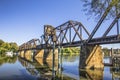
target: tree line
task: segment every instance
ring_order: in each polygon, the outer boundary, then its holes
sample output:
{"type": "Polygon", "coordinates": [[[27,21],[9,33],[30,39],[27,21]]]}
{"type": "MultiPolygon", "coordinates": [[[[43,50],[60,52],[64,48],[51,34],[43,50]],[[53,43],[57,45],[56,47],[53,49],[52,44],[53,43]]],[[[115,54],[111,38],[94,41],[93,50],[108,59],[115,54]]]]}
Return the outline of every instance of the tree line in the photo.
{"type": "Polygon", "coordinates": [[[0,55],[4,55],[6,51],[7,53],[8,51],[17,52],[18,48],[18,47],[17,43],[13,42],[7,43],[9,42],[4,42],[4,41],[0,39],[0,55]]]}
{"type": "Polygon", "coordinates": [[[80,52],[80,48],[78,47],[72,47],[70,48],[64,48],[61,50],[61,54],[62,52],[64,56],[70,56],[79,55],[80,52]]]}

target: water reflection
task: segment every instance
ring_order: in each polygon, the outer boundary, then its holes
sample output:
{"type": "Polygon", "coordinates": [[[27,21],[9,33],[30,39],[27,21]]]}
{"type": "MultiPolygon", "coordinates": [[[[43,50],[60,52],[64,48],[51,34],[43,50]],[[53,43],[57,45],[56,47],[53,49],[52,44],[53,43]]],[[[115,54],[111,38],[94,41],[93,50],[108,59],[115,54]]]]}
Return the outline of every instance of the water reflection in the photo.
{"type": "MultiPolygon", "coordinates": [[[[18,57],[18,59],[15,55],[15,57],[10,57],[0,60],[0,80],[8,80],[8,77],[11,80],[51,80],[52,78],[52,62],[50,61],[46,61],[45,63],[42,58],[38,58],[31,60],[30,60],[23,58],[18,57]]],[[[120,64],[118,60],[114,62],[114,63],[113,67],[106,66],[105,65],[104,70],[79,70],[78,65],[79,61],[79,57],[77,56],[64,56],[62,57],[62,61],[59,65],[61,65],[58,67],[58,63],[56,60],[55,65],[55,69],[56,75],[54,79],[55,80],[119,80],[120,78],[120,64]]],[[[104,60],[108,60],[107,58],[104,60]]]]}
{"type": "Polygon", "coordinates": [[[87,80],[102,80],[103,78],[103,70],[80,70],[80,80],[82,79],[82,80],[86,79],[87,80]]]}
{"type": "Polygon", "coordinates": [[[15,63],[17,59],[17,57],[16,56],[10,57],[5,56],[3,59],[0,59],[0,66],[6,63],[15,63]]]}
{"type": "MultiPolygon", "coordinates": [[[[100,69],[92,70],[79,70],[78,65],[79,61],[79,57],[77,56],[64,56],[63,58],[62,56],[62,61],[59,65],[63,65],[60,67],[58,67],[58,62],[56,60],[55,64],[54,68],[55,66],[56,75],[54,80],[57,80],[55,79],[60,80],[109,80],[107,79],[111,80],[113,79],[117,80],[115,79],[120,79],[120,65],[117,63],[114,64],[113,67],[107,67],[105,66],[104,70],[98,70],[100,69]]],[[[42,58],[35,58],[37,59],[33,60],[33,63],[30,59],[30,61],[26,59],[19,58],[19,60],[21,63],[31,75],[36,77],[38,79],[44,79],[51,80],[52,78],[52,61],[48,61],[44,62],[42,58]]],[[[110,60],[108,59],[110,58],[105,58],[105,59],[104,61],[110,60]]],[[[115,61],[118,62],[120,61],[115,61]]]]}
{"type": "Polygon", "coordinates": [[[111,69],[112,76],[113,80],[120,80],[120,58],[116,58],[114,61],[113,67],[111,69]]]}
{"type": "MultiPolygon", "coordinates": [[[[68,77],[69,75],[69,78],[77,80],[119,80],[120,78],[120,63],[116,63],[114,62],[113,66],[106,66],[105,65],[104,70],[98,70],[100,69],[92,70],[80,70],[78,69],[79,57],[78,56],[74,56],[73,59],[74,60],[67,58],[66,57],[68,56],[64,57],[63,58],[62,66],[63,64],[62,69],[63,67],[62,75],[67,76],[68,77]]],[[[104,61],[108,61],[109,59],[110,58],[105,58],[104,61]]],[[[120,62],[120,61],[117,60],[116,62],[120,62]]]]}
{"type": "Polygon", "coordinates": [[[19,60],[21,63],[31,75],[36,77],[38,79],[45,79],[49,80],[47,79],[51,80],[51,75],[52,77],[51,73],[51,69],[50,71],[49,66],[45,65],[47,64],[41,65],[41,62],[43,64],[41,61],[40,63],[41,59],[41,58],[38,59],[37,57],[37,61],[35,60],[32,62],[28,60],[21,58],[19,58],[19,60]],[[40,62],[37,62],[38,61],[40,62]]]}

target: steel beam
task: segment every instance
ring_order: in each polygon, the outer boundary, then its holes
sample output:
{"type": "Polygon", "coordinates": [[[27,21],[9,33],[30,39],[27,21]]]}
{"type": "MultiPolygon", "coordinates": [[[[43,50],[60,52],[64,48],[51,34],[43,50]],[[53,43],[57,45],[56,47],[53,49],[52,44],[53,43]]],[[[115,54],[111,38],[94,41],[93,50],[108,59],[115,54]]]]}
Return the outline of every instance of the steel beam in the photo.
{"type": "Polygon", "coordinates": [[[99,20],[97,24],[93,30],[87,41],[88,42],[91,40],[98,29],[106,17],[108,13],[111,9],[113,7],[111,3],[107,8],[100,20],[99,20]]]}
{"type": "MultiPolygon", "coordinates": [[[[118,20],[120,17],[120,12],[115,19],[114,19],[112,23],[109,27],[105,32],[103,35],[103,37],[106,37],[109,32],[118,20]]],[[[117,33],[117,35],[118,35],[118,34],[117,33]]]]}

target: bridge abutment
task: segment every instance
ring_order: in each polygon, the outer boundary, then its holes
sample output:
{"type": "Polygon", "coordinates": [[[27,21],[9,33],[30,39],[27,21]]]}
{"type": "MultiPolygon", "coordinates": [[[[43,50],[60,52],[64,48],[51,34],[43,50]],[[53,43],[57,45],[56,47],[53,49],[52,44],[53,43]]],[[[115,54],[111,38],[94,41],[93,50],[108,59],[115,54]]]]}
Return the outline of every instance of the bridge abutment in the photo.
{"type": "Polygon", "coordinates": [[[91,46],[87,45],[83,45],[82,47],[81,45],[80,59],[79,64],[79,68],[92,69],[98,69],[96,68],[103,69],[104,67],[103,60],[103,56],[101,46],[97,45],[89,45],[91,46]]]}

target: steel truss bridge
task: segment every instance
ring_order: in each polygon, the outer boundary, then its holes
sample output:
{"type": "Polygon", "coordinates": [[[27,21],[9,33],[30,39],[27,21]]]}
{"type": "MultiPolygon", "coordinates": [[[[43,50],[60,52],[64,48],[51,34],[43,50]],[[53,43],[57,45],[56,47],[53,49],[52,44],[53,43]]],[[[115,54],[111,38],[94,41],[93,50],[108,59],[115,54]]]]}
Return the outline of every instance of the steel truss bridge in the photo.
{"type": "Polygon", "coordinates": [[[115,7],[111,5],[109,5],[105,12],[104,12],[102,16],[95,27],[91,33],[90,33],[87,29],[82,23],[77,21],[73,21],[71,20],[64,23],[55,28],[50,25],[45,25],[44,28],[44,33],[41,37],[40,39],[33,39],[25,43],[20,46],[19,47],[20,52],[22,50],[31,50],[35,49],[35,50],[39,49],[37,50],[48,48],[52,48],[52,47],[55,42],[55,47],[60,47],[58,46],[65,47],[73,47],[80,46],[85,44],[86,45],[94,45],[105,44],[120,43],[120,35],[119,22],[120,14],[119,12],[116,16],[105,31],[100,33],[100,34],[104,34],[102,36],[98,37],[94,37],[94,35],[95,35],[108,14],[112,7],[115,7]],[[116,31],[111,35],[109,35],[109,33],[113,27],[116,27],[116,31]],[[117,34],[114,34],[115,33],[117,34]]]}

